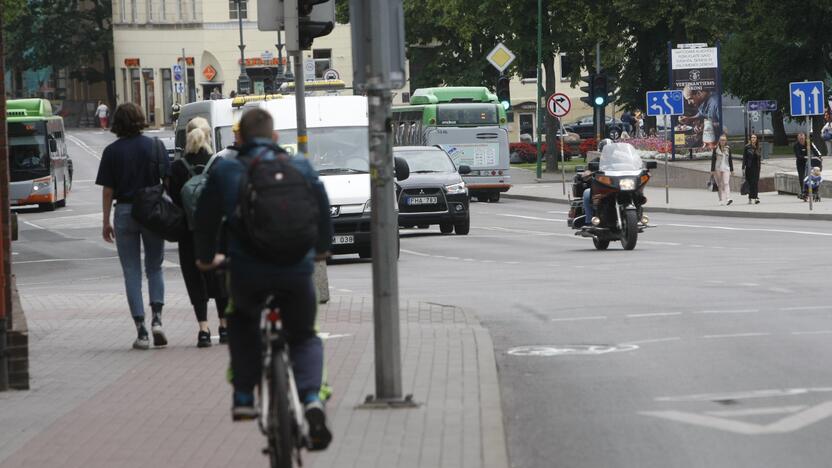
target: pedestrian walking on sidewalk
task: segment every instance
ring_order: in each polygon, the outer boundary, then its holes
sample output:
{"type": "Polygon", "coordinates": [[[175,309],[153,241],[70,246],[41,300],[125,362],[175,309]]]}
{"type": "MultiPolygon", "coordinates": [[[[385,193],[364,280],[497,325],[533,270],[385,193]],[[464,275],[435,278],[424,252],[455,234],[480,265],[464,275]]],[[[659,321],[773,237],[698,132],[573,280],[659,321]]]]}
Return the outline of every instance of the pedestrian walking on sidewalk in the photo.
{"type": "Polygon", "coordinates": [[[711,161],[711,172],[718,186],[719,205],[731,205],[733,201],[730,194],[730,178],[734,170],[731,155],[731,151],[728,145],[727,136],[723,133],[719,139],[718,145],[713,150],[711,161]]]}
{"type": "Polygon", "coordinates": [[[137,331],[137,338],[132,346],[137,349],[149,349],[149,339],[145,324],[145,313],[142,291],[142,245],[144,249],[144,267],[147,278],[152,316],[151,329],[155,346],[165,346],[167,342],[162,326],[161,318],[164,301],[164,283],[162,267],[164,252],[164,239],[142,226],[131,217],[133,197],[139,189],[159,185],[169,166],[165,149],[159,141],[142,135],[142,130],[147,126],[142,110],[134,103],[126,103],[119,106],[115,112],[111,131],[119,138],[104,149],[97,174],[96,184],[102,186],[103,212],[103,237],[106,242],[115,242],[124,277],[128,305],[137,331]],[[114,201],[115,205],[112,225],[109,219],[114,201]]]}
{"type": "Polygon", "coordinates": [[[822,128],[821,133],[823,139],[826,147],[826,156],[832,156],[832,113],[828,108],[824,115],[825,124],[822,128]]]}
{"type": "Polygon", "coordinates": [[[761,169],[761,156],[759,148],[759,140],[757,134],[751,134],[749,142],[745,147],[743,155],[742,170],[743,170],[745,179],[748,185],[748,203],[759,204],[758,188],[761,169]]]}
{"type": "MultiPolygon", "coordinates": [[[[806,201],[806,192],[803,187],[803,182],[807,175],[806,169],[807,161],[807,141],[806,134],[802,132],[797,134],[797,140],[793,147],[796,160],[796,167],[798,174],[798,178],[801,185],[801,192],[797,197],[805,201],[806,201]]],[[[822,169],[822,160],[819,150],[812,144],[810,144],[812,150],[811,167],[818,167],[822,169]]]]}
{"type": "MultiPolygon", "coordinates": [[[[187,230],[178,241],[178,250],[181,270],[190,301],[193,307],[199,327],[197,338],[197,346],[201,348],[212,346],[211,335],[207,315],[209,299],[214,299],[219,320],[219,343],[227,343],[227,333],[225,311],[228,305],[228,297],[225,274],[215,271],[203,273],[196,268],[195,248],[192,227],[187,230]]],[[[168,185],[168,192],[175,205],[183,207],[181,192],[183,187],[190,178],[201,173],[207,166],[214,153],[210,139],[211,129],[209,123],[204,118],[196,117],[189,122],[186,127],[187,136],[185,150],[183,156],[172,164],[168,185]]]]}

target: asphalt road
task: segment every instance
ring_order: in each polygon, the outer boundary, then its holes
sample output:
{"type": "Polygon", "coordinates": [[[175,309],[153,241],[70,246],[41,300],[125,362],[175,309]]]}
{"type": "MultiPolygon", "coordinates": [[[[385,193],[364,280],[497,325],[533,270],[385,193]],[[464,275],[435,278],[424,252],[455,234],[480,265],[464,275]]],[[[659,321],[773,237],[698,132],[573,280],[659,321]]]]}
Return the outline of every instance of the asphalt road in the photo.
{"type": "MultiPolygon", "coordinates": [[[[494,336],[512,465],[517,468],[558,467],[828,467],[832,449],[827,443],[832,413],[832,383],[827,364],[832,358],[832,309],[823,280],[832,276],[826,254],[832,233],[828,222],[653,215],[655,227],[642,235],[635,251],[626,252],[614,243],[607,252],[595,251],[590,240],[575,238],[565,224],[565,206],[506,199],[497,204],[473,203],[470,236],[441,235],[437,229],[403,231],[399,278],[401,300],[410,299],[462,306],[475,311],[494,336]]],[[[66,208],[52,213],[21,211],[21,240],[13,245],[17,280],[24,295],[67,286],[77,291],[103,284],[123,288],[114,248],[100,240],[100,190],[93,185],[98,153],[113,137],[102,132],[70,132],[69,148],[76,166],[76,185],[66,208]]],[[[333,294],[371,294],[371,263],[354,257],[340,257],[328,269],[333,294]]],[[[173,288],[179,275],[175,263],[167,262],[166,279],[173,288]]],[[[175,246],[169,246],[167,258],[176,262],[175,246]]]]}

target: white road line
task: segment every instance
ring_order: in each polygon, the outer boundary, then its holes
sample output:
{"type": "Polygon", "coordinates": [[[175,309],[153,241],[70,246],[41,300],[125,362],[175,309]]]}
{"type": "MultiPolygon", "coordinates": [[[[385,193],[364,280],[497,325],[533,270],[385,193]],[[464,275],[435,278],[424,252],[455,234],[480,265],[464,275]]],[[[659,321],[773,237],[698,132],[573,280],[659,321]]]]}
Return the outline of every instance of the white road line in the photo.
{"type": "Polygon", "coordinates": [[[474,227],[474,228],[487,230],[492,231],[497,231],[510,233],[527,234],[543,236],[550,236],[565,237],[575,239],[582,239],[572,234],[556,233],[540,231],[529,230],[515,229],[499,227],[474,227]]]}
{"type": "Polygon", "coordinates": [[[544,221],[555,222],[562,222],[567,220],[561,219],[545,218],[530,216],[519,215],[509,214],[496,214],[499,216],[509,217],[516,218],[532,220],[544,221]]]}
{"type": "Polygon", "coordinates": [[[747,287],[757,287],[761,286],[757,283],[754,283],[748,282],[746,283],[741,283],[737,284],[740,286],[747,287]]]}
{"type": "Polygon", "coordinates": [[[739,314],[752,313],[756,313],[760,311],[759,309],[740,309],[736,310],[710,310],[696,311],[691,313],[698,314],[739,314]]]}
{"type": "Polygon", "coordinates": [[[641,243],[645,244],[656,245],[676,246],[680,246],[684,244],[671,242],[651,241],[641,241],[641,243]]]}
{"type": "Polygon", "coordinates": [[[41,230],[45,230],[47,229],[34,223],[28,221],[24,221],[24,225],[25,224],[31,227],[41,230]]]}
{"type": "Polygon", "coordinates": [[[27,264],[46,263],[67,262],[78,261],[82,262],[87,261],[92,261],[107,260],[118,259],[118,256],[113,256],[109,257],[104,257],[82,258],[71,258],[49,259],[36,260],[24,261],[17,261],[13,263],[16,265],[27,264]]]}
{"type": "Polygon", "coordinates": [[[733,417],[756,416],[762,415],[789,414],[799,412],[809,407],[805,405],[797,405],[795,406],[772,407],[764,408],[753,408],[734,410],[706,411],[705,414],[723,417],[733,417]]]}
{"type": "Polygon", "coordinates": [[[575,321],[598,320],[606,320],[608,316],[587,316],[585,317],[579,317],[559,318],[555,318],[549,320],[552,322],[562,322],[575,321]]]}
{"type": "Polygon", "coordinates": [[[832,233],[817,232],[809,231],[784,230],[778,229],[750,228],[744,228],[720,226],[699,225],[685,224],[663,224],[662,226],[689,228],[709,229],[716,230],[736,231],[759,232],[806,235],[817,236],[827,236],[832,237],[832,233]]]}
{"type": "Polygon", "coordinates": [[[432,257],[432,255],[424,253],[414,251],[406,249],[401,249],[401,253],[402,252],[412,255],[423,257],[432,257]]]}
{"type": "Polygon", "coordinates": [[[804,331],[792,332],[791,335],[799,336],[806,335],[825,335],[832,334],[832,330],[819,330],[817,331],[804,331]]]}
{"type": "Polygon", "coordinates": [[[656,343],[664,342],[677,341],[681,340],[681,337],[671,337],[667,338],[651,339],[635,341],[628,342],[622,344],[629,345],[638,345],[656,343]]]}
{"type": "Polygon", "coordinates": [[[658,317],[673,316],[677,316],[682,315],[682,312],[669,312],[665,313],[655,313],[633,314],[629,314],[625,317],[632,318],[643,318],[658,317]]]}
{"type": "Polygon", "coordinates": [[[73,142],[83,150],[98,160],[101,160],[101,156],[85,143],[76,137],[69,134],[65,134],[66,138],[73,142]]]}
{"type": "Polygon", "coordinates": [[[793,311],[816,310],[821,310],[832,309],[832,306],[828,305],[819,305],[815,306],[811,306],[789,307],[785,307],[778,310],[785,311],[793,311]]]}
{"type": "Polygon", "coordinates": [[[703,338],[708,339],[734,338],[751,337],[770,336],[772,333],[739,333],[735,334],[729,334],[707,335],[703,336],[703,338]]]}

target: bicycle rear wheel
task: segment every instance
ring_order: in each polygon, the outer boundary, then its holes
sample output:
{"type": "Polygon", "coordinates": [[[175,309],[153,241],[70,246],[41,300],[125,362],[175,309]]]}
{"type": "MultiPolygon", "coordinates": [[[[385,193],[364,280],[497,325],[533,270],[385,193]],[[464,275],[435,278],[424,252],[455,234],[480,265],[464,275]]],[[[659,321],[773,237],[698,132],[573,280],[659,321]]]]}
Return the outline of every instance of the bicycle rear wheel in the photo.
{"type": "Polygon", "coordinates": [[[269,392],[270,400],[267,433],[271,468],[291,468],[293,464],[292,457],[294,437],[292,423],[292,416],[290,411],[288,375],[288,364],[284,354],[276,351],[272,356],[270,370],[271,375],[269,392]]]}

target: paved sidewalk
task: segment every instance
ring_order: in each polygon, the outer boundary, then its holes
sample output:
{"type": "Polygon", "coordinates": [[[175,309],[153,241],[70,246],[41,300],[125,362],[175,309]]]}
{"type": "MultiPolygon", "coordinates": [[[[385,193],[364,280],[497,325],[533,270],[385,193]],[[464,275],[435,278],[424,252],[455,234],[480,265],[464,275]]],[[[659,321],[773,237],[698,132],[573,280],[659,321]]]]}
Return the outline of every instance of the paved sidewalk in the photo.
{"type": "MultiPolygon", "coordinates": [[[[813,204],[813,210],[809,211],[809,204],[792,195],[779,195],[775,192],[760,193],[761,204],[757,205],[747,205],[747,197],[740,195],[738,191],[732,193],[734,203],[729,206],[720,206],[717,194],[706,189],[690,189],[670,188],[669,192],[670,203],[666,203],[665,187],[649,186],[644,190],[649,202],[645,207],[646,212],[667,212],[679,214],[760,218],[784,218],[814,220],[832,220],[832,199],[813,204]]],[[[507,198],[547,201],[566,204],[571,190],[571,180],[574,174],[566,173],[566,195],[563,194],[562,178],[561,174],[545,174],[541,182],[535,181],[533,172],[522,169],[512,168],[512,179],[515,185],[503,196],[507,198]]]]}
{"type": "MultiPolygon", "coordinates": [[[[231,424],[229,414],[231,387],[223,380],[228,360],[226,347],[195,348],[196,326],[187,298],[181,291],[168,294],[165,321],[170,344],[167,349],[136,351],[129,348],[134,336],[122,294],[27,293],[22,298],[31,331],[32,391],[0,393],[0,467],[267,467],[268,461],[260,452],[265,442],[253,423],[231,424]]],[[[335,441],[328,451],[305,457],[305,467],[509,467],[492,339],[471,313],[458,307],[416,302],[402,303],[402,349],[404,389],[423,405],[416,409],[396,410],[356,409],[366,396],[374,392],[372,309],[370,298],[336,295],[328,305],[322,306],[319,321],[325,340],[329,380],[336,392],[328,406],[335,441]]]]}

